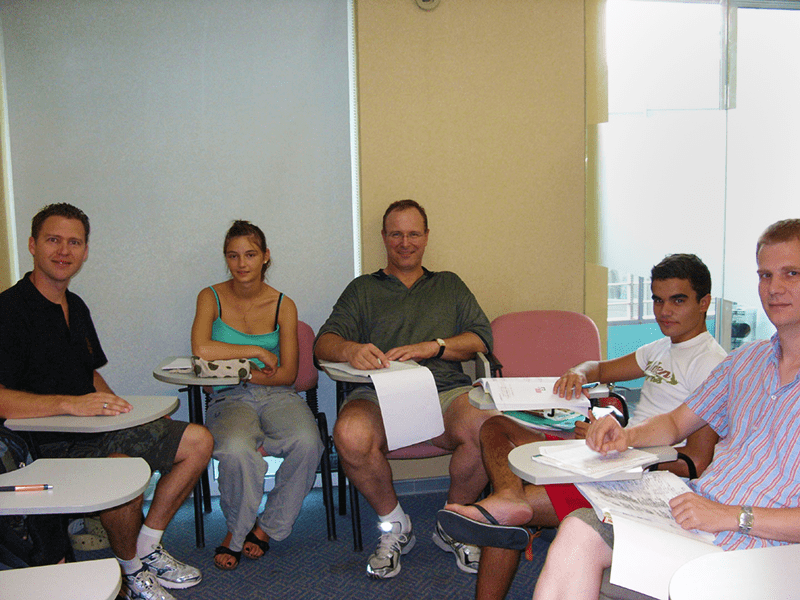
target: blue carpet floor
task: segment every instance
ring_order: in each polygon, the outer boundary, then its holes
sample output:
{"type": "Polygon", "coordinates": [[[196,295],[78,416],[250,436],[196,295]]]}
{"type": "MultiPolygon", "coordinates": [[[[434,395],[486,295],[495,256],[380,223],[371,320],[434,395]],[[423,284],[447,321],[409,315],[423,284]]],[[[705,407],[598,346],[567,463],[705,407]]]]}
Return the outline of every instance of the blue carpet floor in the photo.
{"type": "MultiPolygon", "coordinates": [[[[365,573],[366,561],[378,538],[375,514],[362,499],[361,505],[364,552],[353,552],[350,516],[336,516],[337,540],[330,542],[326,538],[325,514],[320,490],[315,489],[308,496],[291,536],[284,541],[272,543],[266,556],[256,561],[242,558],[239,568],[231,573],[213,567],[213,550],[223,539],[226,529],[217,497],[212,500],[213,511],[205,516],[206,547],[198,549],[195,545],[193,509],[190,500],[182,506],[164,536],[164,546],[177,557],[200,568],[204,578],[200,584],[190,589],[173,591],[177,600],[257,600],[386,599],[390,600],[467,599],[474,597],[475,576],[464,573],[456,568],[453,555],[440,550],[431,540],[436,510],[444,505],[445,493],[421,494],[401,497],[401,503],[411,517],[417,539],[416,547],[401,560],[402,570],[394,579],[377,581],[369,579],[365,573]]],[[[514,600],[530,600],[536,579],[554,533],[551,529],[533,543],[534,557],[531,563],[523,560],[508,598],[514,600]]],[[[108,556],[106,551],[76,553],[78,560],[108,556]]]]}

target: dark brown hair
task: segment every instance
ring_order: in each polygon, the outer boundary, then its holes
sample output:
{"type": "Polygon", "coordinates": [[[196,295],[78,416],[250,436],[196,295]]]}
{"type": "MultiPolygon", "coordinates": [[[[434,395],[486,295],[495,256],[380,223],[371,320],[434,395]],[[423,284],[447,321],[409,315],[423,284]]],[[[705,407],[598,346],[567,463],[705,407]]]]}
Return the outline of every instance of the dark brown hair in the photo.
{"type": "MultiPolygon", "coordinates": [[[[223,253],[227,253],[227,248],[232,239],[239,237],[251,237],[264,254],[267,252],[267,246],[265,236],[262,230],[257,226],[245,220],[235,220],[226,234],[223,247],[223,253]]],[[[267,262],[262,265],[261,274],[263,280],[267,270],[271,264],[271,257],[267,262]]]]}
{"type": "Polygon", "coordinates": [[[31,225],[31,236],[34,240],[38,239],[44,221],[51,216],[58,216],[78,220],[83,224],[85,233],[85,243],[88,244],[90,229],[89,217],[80,209],[68,203],[55,203],[44,206],[33,218],[31,225]]]}
{"type": "Polygon", "coordinates": [[[389,214],[394,211],[400,211],[410,209],[417,209],[423,218],[425,230],[426,232],[428,229],[428,222],[426,213],[423,207],[413,199],[403,199],[391,203],[383,215],[382,227],[382,231],[386,232],[386,219],[389,214]]]}

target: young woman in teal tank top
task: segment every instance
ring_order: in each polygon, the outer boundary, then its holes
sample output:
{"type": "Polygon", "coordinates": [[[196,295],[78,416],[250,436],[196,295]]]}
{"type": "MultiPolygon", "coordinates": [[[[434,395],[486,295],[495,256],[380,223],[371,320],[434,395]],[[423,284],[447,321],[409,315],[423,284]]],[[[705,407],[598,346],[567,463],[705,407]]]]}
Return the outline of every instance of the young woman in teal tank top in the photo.
{"type": "Polygon", "coordinates": [[[229,531],[215,553],[215,566],[225,570],[236,569],[242,553],[248,558],[258,559],[267,551],[269,539],[279,541],[288,535],[314,479],[322,448],[314,418],[306,403],[292,388],[298,369],[297,310],[294,302],[263,281],[271,259],[263,232],[249,222],[236,220],[225,237],[224,256],[232,278],[202,290],[198,296],[191,338],[193,354],[207,360],[246,358],[255,363],[250,380],[236,386],[215,389],[210,395],[207,424],[215,439],[214,458],[220,461],[220,501],[229,531]],[[258,450],[262,444],[267,453],[284,459],[262,515],[256,514],[262,498],[266,464],[258,450]]]}

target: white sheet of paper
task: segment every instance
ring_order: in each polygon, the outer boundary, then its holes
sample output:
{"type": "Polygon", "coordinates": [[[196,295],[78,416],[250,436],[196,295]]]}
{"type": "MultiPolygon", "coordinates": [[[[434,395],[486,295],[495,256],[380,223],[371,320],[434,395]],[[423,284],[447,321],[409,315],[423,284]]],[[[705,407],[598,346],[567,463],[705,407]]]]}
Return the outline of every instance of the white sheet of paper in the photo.
{"type": "Polygon", "coordinates": [[[444,432],[444,425],[437,391],[433,376],[429,369],[422,367],[397,371],[373,372],[370,376],[377,392],[387,439],[388,449],[393,450],[436,437],[444,432]]]}
{"type": "Polygon", "coordinates": [[[614,545],[610,582],[663,600],[668,600],[670,579],[677,569],[694,558],[714,552],[722,552],[721,548],[708,543],[680,535],[630,519],[612,511],[614,534],[614,545]]]}
{"type": "Polygon", "coordinates": [[[168,371],[179,370],[183,370],[192,371],[192,365],[191,358],[187,357],[177,357],[172,361],[168,364],[163,366],[161,370],[168,371]]]}

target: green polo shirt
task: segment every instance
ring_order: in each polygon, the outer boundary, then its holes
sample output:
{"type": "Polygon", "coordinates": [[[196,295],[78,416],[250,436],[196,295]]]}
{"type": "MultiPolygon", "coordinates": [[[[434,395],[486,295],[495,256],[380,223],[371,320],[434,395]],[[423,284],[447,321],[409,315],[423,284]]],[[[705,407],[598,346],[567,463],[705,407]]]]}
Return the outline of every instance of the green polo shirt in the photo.
{"type": "MultiPolygon", "coordinates": [[[[371,343],[384,352],[396,347],[455,336],[467,332],[475,333],[491,351],[492,336],[489,322],[474,296],[460,278],[452,272],[432,272],[423,268],[423,275],[409,289],[395,277],[380,271],[358,277],[349,284],[337,301],[330,316],[320,330],[317,337],[325,333],[334,333],[347,340],[363,343],[371,343]]],[[[460,362],[432,358],[417,362],[431,369],[439,392],[471,384],[469,376],[463,373],[460,362]]]]}

